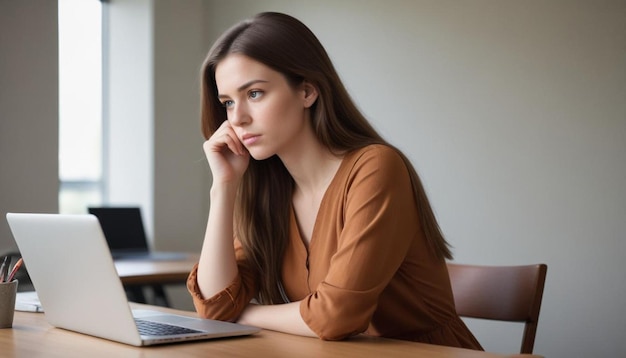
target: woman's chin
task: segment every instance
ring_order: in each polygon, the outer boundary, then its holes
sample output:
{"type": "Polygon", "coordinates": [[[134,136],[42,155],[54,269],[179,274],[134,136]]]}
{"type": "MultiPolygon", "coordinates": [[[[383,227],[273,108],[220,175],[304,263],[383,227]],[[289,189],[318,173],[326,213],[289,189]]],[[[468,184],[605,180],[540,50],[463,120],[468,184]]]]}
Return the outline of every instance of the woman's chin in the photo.
{"type": "Polygon", "coordinates": [[[250,155],[254,160],[261,161],[270,158],[275,153],[269,153],[264,151],[251,149],[253,150],[248,149],[250,155]]]}

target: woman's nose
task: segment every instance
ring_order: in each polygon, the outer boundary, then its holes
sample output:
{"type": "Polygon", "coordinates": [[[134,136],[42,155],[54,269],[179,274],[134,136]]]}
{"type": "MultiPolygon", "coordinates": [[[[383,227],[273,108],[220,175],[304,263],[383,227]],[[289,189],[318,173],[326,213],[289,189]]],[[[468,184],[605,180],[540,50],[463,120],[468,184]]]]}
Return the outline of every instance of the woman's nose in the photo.
{"type": "Polygon", "coordinates": [[[247,109],[245,105],[240,105],[236,104],[230,113],[229,117],[229,121],[232,125],[239,126],[244,125],[250,122],[250,116],[247,109]]]}

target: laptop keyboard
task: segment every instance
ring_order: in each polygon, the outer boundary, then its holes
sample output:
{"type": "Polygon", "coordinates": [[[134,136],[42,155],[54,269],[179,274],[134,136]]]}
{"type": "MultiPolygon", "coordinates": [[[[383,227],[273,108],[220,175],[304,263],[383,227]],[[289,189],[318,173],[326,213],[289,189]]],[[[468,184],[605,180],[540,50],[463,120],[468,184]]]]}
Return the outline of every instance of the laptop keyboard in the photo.
{"type": "Polygon", "coordinates": [[[139,331],[141,335],[152,335],[159,336],[172,335],[194,333],[202,333],[202,331],[161,323],[143,320],[141,319],[135,319],[136,324],[139,331]]]}

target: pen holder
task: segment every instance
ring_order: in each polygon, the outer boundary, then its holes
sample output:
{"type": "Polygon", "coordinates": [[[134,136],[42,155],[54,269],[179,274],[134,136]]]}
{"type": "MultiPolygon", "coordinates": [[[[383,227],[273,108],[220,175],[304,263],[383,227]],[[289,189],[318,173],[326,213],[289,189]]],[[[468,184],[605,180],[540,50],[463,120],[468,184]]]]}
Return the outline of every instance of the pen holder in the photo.
{"type": "Polygon", "coordinates": [[[4,282],[0,283],[0,328],[12,328],[14,313],[18,281],[14,280],[10,282],[4,282]]]}

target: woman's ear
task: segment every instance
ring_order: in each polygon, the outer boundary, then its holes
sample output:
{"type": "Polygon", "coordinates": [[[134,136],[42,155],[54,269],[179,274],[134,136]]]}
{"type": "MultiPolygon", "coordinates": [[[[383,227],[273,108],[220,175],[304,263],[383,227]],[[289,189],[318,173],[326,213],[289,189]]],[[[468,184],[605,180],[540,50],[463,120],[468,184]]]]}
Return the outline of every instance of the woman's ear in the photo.
{"type": "Polygon", "coordinates": [[[304,98],[303,99],[305,108],[309,108],[315,103],[317,99],[319,94],[317,89],[314,85],[307,81],[304,81],[302,85],[303,87],[304,98]]]}

